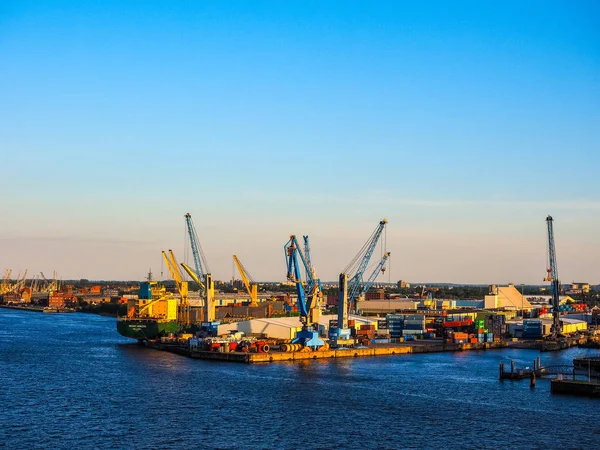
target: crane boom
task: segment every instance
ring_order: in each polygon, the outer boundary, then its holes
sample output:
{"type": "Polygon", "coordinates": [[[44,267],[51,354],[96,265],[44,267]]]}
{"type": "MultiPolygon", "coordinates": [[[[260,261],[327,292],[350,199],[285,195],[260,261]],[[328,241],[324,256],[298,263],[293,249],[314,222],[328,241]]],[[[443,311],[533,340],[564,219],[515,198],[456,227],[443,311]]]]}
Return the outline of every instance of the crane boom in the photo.
{"type": "Polygon", "coordinates": [[[309,236],[303,236],[304,246],[304,253],[306,261],[308,267],[312,270],[311,252],[310,249],[309,240],[309,236]]]}
{"type": "Polygon", "coordinates": [[[214,322],[215,318],[214,291],[214,284],[210,270],[202,249],[190,214],[186,213],[185,218],[196,271],[196,276],[195,278],[185,266],[183,266],[186,270],[199,284],[203,291],[204,305],[204,323],[210,323],[214,322]]]}
{"type": "Polygon", "coordinates": [[[179,306],[178,316],[179,322],[186,326],[190,325],[190,312],[188,296],[188,282],[183,280],[179,266],[172,250],[169,250],[169,256],[162,250],[162,255],[173,280],[174,280],[178,291],[181,297],[181,302],[179,306]]]}
{"type": "Polygon", "coordinates": [[[561,331],[559,311],[560,302],[559,298],[560,292],[560,285],[558,276],[556,254],[553,227],[553,219],[549,214],[546,219],[547,224],[548,242],[548,258],[549,266],[547,270],[547,277],[543,280],[551,282],[552,290],[553,322],[551,330],[551,334],[552,338],[557,338],[561,331]]]}
{"type": "Polygon", "coordinates": [[[302,330],[297,332],[295,337],[291,343],[300,343],[307,347],[311,347],[315,349],[324,345],[324,342],[319,338],[318,331],[314,331],[313,324],[317,322],[320,311],[318,307],[318,297],[323,294],[317,289],[320,283],[313,279],[313,275],[308,266],[307,260],[300,247],[295,235],[291,235],[289,240],[284,246],[284,252],[286,260],[287,274],[287,279],[295,284],[297,293],[297,298],[298,310],[300,314],[300,320],[302,324],[302,330]],[[300,260],[304,266],[307,278],[313,287],[313,291],[307,294],[302,279],[300,265],[300,260]]]}
{"type": "Polygon", "coordinates": [[[385,271],[385,265],[388,259],[391,254],[390,252],[386,252],[378,263],[366,282],[362,285],[360,296],[363,297],[373,285],[376,279],[379,274],[385,271]]]}
{"type": "Polygon", "coordinates": [[[387,224],[387,220],[384,218],[379,223],[374,231],[356,255],[342,272],[339,278],[338,309],[338,318],[337,337],[347,336],[349,306],[355,307],[357,297],[363,284],[363,277],[372,255],[387,224]]]}
{"type": "Polygon", "coordinates": [[[373,233],[359,252],[346,268],[343,272],[349,275],[349,305],[353,307],[359,292],[361,284],[363,283],[363,277],[370,260],[387,223],[387,219],[383,219],[378,225],[373,233]]]}
{"type": "Polygon", "coordinates": [[[254,307],[258,305],[258,300],[257,285],[252,278],[246,269],[236,255],[233,255],[233,258],[236,265],[241,276],[243,282],[248,293],[250,297],[251,302],[251,306],[254,307]]]}
{"type": "Polygon", "coordinates": [[[210,273],[210,270],[202,249],[200,245],[196,230],[192,220],[191,214],[187,213],[185,217],[191,247],[196,271],[197,274],[200,278],[204,277],[206,273],[210,273]]]}
{"type": "Polygon", "coordinates": [[[306,266],[307,273],[310,272],[310,277],[307,277],[307,292],[319,292],[322,297],[322,287],[321,280],[317,277],[317,273],[315,268],[312,263],[312,259],[309,241],[309,236],[303,236],[304,244],[304,259],[306,266]]]}
{"type": "Polygon", "coordinates": [[[172,278],[175,282],[179,290],[179,286],[183,281],[180,270],[172,250],[169,250],[169,255],[167,255],[165,251],[161,252],[164,260],[170,273],[172,278]]]}
{"type": "Polygon", "coordinates": [[[206,289],[205,285],[200,279],[191,267],[184,263],[181,263],[181,265],[189,276],[199,285],[202,290],[206,289]]]}
{"type": "Polygon", "coordinates": [[[298,261],[298,254],[301,252],[297,244],[296,238],[292,235],[284,248],[286,255],[287,275],[287,279],[296,284],[298,310],[300,314],[300,320],[305,325],[308,320],[308,312],[309,308],[302,280],[299,262],[298,261]]]}
{"type": "MultiPolygon", "coordinates": [[[[311,321],[316,318],[317,310],[319,306],[319,300],[322,296],[321,280],[315,277],[316,272],[313,267],[309,264],[308,259],[303,252],[295,235],[291,235],[289,240],[284,247],[288,269],[287,278],[298,285],[299,282],[302,286],[305,297],[307,315],[313,316],[307,319],[311,321]],[[302,281],[301,273],[299,272],[297,276],[294,271],[291,259],[299,259],[302,263],[306,277],[306,282],[302,281]]],[[[299,304],[299,310],[302,310],[303,307],[299,304]]],[[[300,262],[296,261],[297,262],[300,271],[300,262]]]]}

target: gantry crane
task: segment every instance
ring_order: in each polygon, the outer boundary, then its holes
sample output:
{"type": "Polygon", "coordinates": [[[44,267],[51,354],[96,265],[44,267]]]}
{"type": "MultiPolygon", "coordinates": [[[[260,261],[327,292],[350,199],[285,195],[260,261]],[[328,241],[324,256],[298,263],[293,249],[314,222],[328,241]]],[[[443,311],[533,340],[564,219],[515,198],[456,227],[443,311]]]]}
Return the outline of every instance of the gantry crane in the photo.
{"type": "Polygon", "coordinates": [[[188,282],[184,281],[174,254],[172,250],[169,250],[169,255],[167,255],[165,251],[162,251],[162,255],[173,280],[181,297],[181,300],[177,316],[180,323],[185,326],[189,326],[191,321],[190,314],[190,309],[188,297],[188,282]]]}
{"type": "Polygon", "coordinates": [[[543,280],[551,282],[552,290],[553,322],[551,329],[551,338],[556,339],[561,332],[561,327],[559,309],[560,303],[559,299],[560,289],[560,285],[558,276],[556,254],[553,227],[553,219],[549,214],[546,219],[547,224],[548,244],[548,259],[549,265],[547,271],[547,277],[543,280]]]}
{"type": "Polygon", "coordinates": [[[182,264],[187,273],[200,285],[201,295],[204,301],[204,327],[212,329],[216,316],[215,312],[214,295],[214,284],[210,270],[202,249],[190,214],[188,212],[185,217],[195,268],[195,273],[188,265],[182,264]]]}
{"type": "Polygon", "coordinates": [[[321,347],[325,343],[319,338],[318,331],[314,331],[314,324],[318,325],[318,321],[320,314],[319,303],[319,299],[322,294],[319,290],[320,281],[313,279],[314,271],[311,271],[306,258],[301,249],[295,235],[291,235],[289,240],[284,246],[284,252],[286,260],[287,274],[287,279],[295,284],[296,288],[298,309],[302,326],[302,330],[297,332],[295,337],[292,341],[293,344],[298,343],[314,349],[321,347]],[[307,281],[303,282],[300,266],[300,261],[304,267],[307,281]],[[310,286],[311,290],[307,292],[305,284],[307,288],[310,286]]]}
{"type": "Polygon", "coordinates": [[[338,311],[338,328],[330,331],[330,337],[334,337],[334,339],[344,339],[349,338],[350,332],[348,328],[348,314],[350,308],[354,309],[362,285],[364,287],[363,277],[372,255],[387,224],[387,220],[385,218],[379,222],[375,230],[357,254],[342,272],[339,278],[338,311]]]}
{"type": "Polygon", "coordinates": [[[233,255],[233,259],[237,267],[242,279],[242,281],[250,297],[251,307],[255,307],[258,306],[258,293],[257,291],[258,287],[256,283],[236,255],[233,255]]]}

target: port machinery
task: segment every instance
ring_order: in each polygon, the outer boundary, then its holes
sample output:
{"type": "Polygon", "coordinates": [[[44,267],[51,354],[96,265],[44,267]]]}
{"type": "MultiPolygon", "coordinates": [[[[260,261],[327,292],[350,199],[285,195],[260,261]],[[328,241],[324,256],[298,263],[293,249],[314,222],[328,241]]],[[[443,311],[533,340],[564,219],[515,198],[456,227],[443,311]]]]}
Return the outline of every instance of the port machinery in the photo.
{"type": "Polygon", "coordinates": [[[330,327],[329,336],[330,341],[336,345],[340,342],[350,338],[350,331],[348,327],[348,315],[350,310],[356,310],[356,306],[357,300],[363,298],[368,290],[374,282],[378,274],[385,271],[385,264],[391,254],[386,251],[370,276],[365,283],[363,278],[375,249],[378,244],[387,224],[387,220],[384,217],[379,223],[367,241],[339,276],[338,313],[337,327],[330,327]]]}
{"type": "Polygon", "coordinates": [[[550,338],[555,340],[559,337],[561,330],[559,303],[560,285],[558,277],[557,263],[553,227],[553,219],[549,214],[546,219],[548,240],[548,263],[547,276],[543,280],[551,282],[552,292],[553,321],[551,329],[550,338]]]}
{"type": "Polygon", "coordinates": [[[184,281],[175,256],[172,250],[169,250],[169,254],[162,250],[162,255],[165,262],[178,291],[181,297],[181,301],[178,310],[177,318],[180,324],[189,327],[191,323],[191,318],[188,294],[188,282],[184,281]]]}
{"type": "Polygon", "coordinates": [[[193,257],[195,269],[195,271],[185,263],[181,263],[181,265],[192,279],[199,285],[203,301],[204,311],[202,326],[208,334],[214,334],[220,322],[215,321],[216,317],[214,295],[214,282],[205,256],[199,241],[197,233],[190,212],[185,215],[186,225],[193,257]]]}
{"type": "MultiPolygon", "coordinates": [[[[289,240],[284,246],[284,252],[286,260],[287,274],[287,279],[295,284],[296,288],[298,309],[302,325],[302,329],[296,333],[296,337],[291,342],[291,344],[299,344],[314,350],[323,346],[324,342],[319,336],[318,330],[315,330],[321,312],[320,307],[320,301],[322,297],[321,283],[320,280],[315,278],[316,272],[306,254],[302,250],[298,241],[295,235],[291,235],[289,240]],[[302,280],[301,263],[305,273],[306,281],[302,280]]],[[[309,248],[308,243],[308,237],[304,236],[305,248],[309,248]]],[[[310,249],[308,253],[310,256],[310,249]]]]}
{"type": "Polygon", "coordinates": [[[247,270],[243,265],[236,255],[232,255],[235,263],[237,267],[247,292],[250,297],[251,307],[255,307],[258,306],[258,288],[257,284],[247,270]]]}

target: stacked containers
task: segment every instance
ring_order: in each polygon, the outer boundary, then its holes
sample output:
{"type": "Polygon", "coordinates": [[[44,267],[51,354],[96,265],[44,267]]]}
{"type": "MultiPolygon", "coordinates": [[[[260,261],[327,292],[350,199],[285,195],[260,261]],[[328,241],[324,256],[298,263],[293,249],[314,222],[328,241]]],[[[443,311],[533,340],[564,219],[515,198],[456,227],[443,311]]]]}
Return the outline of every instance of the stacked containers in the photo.
{"type": "Polygon", "coordinates": [[[396,314],[387,315],[387,319],[389,332],[391,338],[398,338],[403,337],[404,319],[404,315],[396,314]]]}
{"type": "Polygon", "coordinates": [[[426,321],[424,315],[405,315],[404,320],[403,336],[412,335],[416,337],[420,337],[425,334],[426,326],[425,327],[426,321]]]}
{"type": "Polygon", "coordinates": [[[475,342],[484,343],[486,339],[487,328],[486,330],[485,326],[485,320],[480,319],[475,321],[475,326],[476,340],[472,340],[472,342],[477,343],[475,342]]]}
{"type": "Polygon", "coordinates": [[[498,314],[488,315],[486,318],[486,328],[488,328],[489,332],[495,336],[493,337],[500,338],[506,334],[506,326],[505,322],[506,318],[504,315],[498,314]]]}
{"type": "Polygon", "coordinates": [[[360,325],[360,329],[356,331],[357,337],[361,340],[367,339],[369,340],[374,339],[375,335],[375,325],[360,325]]]}

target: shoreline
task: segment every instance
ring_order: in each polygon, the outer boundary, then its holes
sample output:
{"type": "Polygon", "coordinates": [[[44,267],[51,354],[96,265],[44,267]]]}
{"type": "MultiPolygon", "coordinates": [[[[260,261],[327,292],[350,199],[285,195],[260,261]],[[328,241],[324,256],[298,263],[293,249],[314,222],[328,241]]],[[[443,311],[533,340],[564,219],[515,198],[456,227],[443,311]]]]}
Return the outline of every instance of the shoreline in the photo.
{"type": "MultiPolygon", "coordinates": [[[[61,310],[52,310],[52,314],[62,314],[80,312],[78,313],[94,314],[107,317],[112,317],[117,318],[119,313],[113,313],[99,310],[95,311],[92,309],[75,308],[77,309],[61,310]]],[[[21,311],[38,312],[43,312],[48,310],[48,307],[34,306],[24,306],[8,304],[0,304],[0,308],[17,310],[21,311]]]]}

